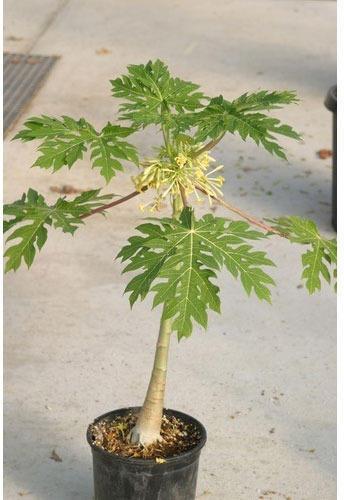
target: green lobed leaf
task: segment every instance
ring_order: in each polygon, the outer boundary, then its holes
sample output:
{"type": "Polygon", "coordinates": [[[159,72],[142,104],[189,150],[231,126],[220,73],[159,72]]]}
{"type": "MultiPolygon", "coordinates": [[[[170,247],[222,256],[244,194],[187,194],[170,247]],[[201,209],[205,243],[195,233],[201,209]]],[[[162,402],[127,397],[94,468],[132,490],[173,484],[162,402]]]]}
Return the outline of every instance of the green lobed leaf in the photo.
{"type": "Polygon", "coordinates": [[[44,197],[31,188],[24,194],[21,199],[9,204],[4,205],[4,216],[11,217],[4,220],[4,232],[12,231],[5,242],[10,242],[17,241],[6,248],[5,256],[7,259],[5,271],[16,270],[20,267],[23,259],[29,268],[34,260],[37,249],[41,250],[47,239],[47,230],[49,226],[62,229],[63,232],[74,234],[75,230],[83,223],[81,216],[88,214],[90,211],[104,204],[105,201],[113,198],[113,195],[99,195],[100,189],[87,191],[76,197],[75,199],[68,201],[64,198],[59,198],[54,205],[49,206],[45,201],[44,197]]]}
{"type": "Polygon", "coordinates": [[[82,118],[78,121],[64,115],[61,120],[43,115],[42,116],[29,118],[25,123],[25,127],[13,139],[20,139],[25,142],[37,139],[44,139],[38,148],[40,155],[33,165],[46,169],[52,168],[54,172],[59,170],[64,166],[71,168],[77,160],[81,160],[87,150],[91,151],[92,168],[100,168],[100,173],[108,183],[117,172],[123,170],[122,161],[127,160],[138,164],[137,152],[135,147],[122,139],[134,132],[134,128],[123,127],[108,123],[100,132],[96,131],[92,125],[82,118]]]}
{"type": "Polygon", "coordinates": [[[279,109],[285,105],[298,103],[299,101],[294,91],[274,91],[262,90],[254,93],[245,93],[238,98],[232,101],[238,111],[257,111],[264,110],[279,109]]]}
{"type": "Polygon", "coordinates": [[[158,59],[154,62],[150,61],[146,64],[128,65],[128,73],[114,80],[111,80],[113,96],[127,101],[120,105],[120,120],[130,120],[133,126],[144,127],[150,124],[157,124],[166,123],[178,129],[179,114],[183,115],[202,107],[201,101],[205,98],[202,92],[198,91],[199,87],[197,84],[172,77],[166,65],[158,59]]]}
{"type": "Polygon", "coordinates": [[[257,145],[262,145],[268,152],[284,159],[287,159],[283,149],[277,142],[276,135],[281,135],[296,139],[300,139],[300,135],[292,129],[289,125],[281,124],[279,119],[257,112],[264,109],[267,110],[278,108],[283,104],[287,104],[296,102],[296,98],[294,92],[275,92],[262,91],[252,94],[245,94],[233,101],[226,100],[221,96],[211,99],[207,107],[197,113],[194,114],[194,124],[198,124],[198,128],[196,136],[198,140],[203,141],[208,137],[215,139],[227,132],[233,133],[238,133],[244,141],[249,137],[255,141],[257,145]]]}
{"type": "Polygon", "coordinates": [[[164,303],[164,318],[173,318],[172,328],[177,332],[179,338],[191,335],[193,320],[206,329],[209,309],[220,312],[219,288],[213,281],[222,267],[226,267],[235,279],[239,277],[247,294],[255,293],[259,299],[270,302],[271,298],[269,286],[274,284],[273,280],[261,267],[275,265],[266,256],[265,252],[255,250],[247,241],[260,239],[267,235],[251,229],[247,222],[231,221],[208,214],[197,221],[191,209],[184,209],[179,220],[166,218],[158,220],[156,224],[150,223],[142,224],[136,229],[142,234],[130,238],[128,243],[117,256],[124,261],[129,261],[123,272],[140,271],[128,284],[125,291],[130,293],[129,299],[132,306],[138,298],[144,299],[150,290],[154,293],[153,307],[164,303]]]}
{"type": "Polygon", "coordinates": [[[322,278],[330,284],[336,281],[337,267],[337,244],[336,239],[327,239],[321,236],[316,225],[313,221],[296,216],[288,216],[272,220],[276,229],[288,237],[290,241],[310,246],[306,252],[302,254],[302,260],[303,270],[302,277],[306,283],[306,287],[311,295],[316,291],[321,289],[321,280],[322,278]]]}

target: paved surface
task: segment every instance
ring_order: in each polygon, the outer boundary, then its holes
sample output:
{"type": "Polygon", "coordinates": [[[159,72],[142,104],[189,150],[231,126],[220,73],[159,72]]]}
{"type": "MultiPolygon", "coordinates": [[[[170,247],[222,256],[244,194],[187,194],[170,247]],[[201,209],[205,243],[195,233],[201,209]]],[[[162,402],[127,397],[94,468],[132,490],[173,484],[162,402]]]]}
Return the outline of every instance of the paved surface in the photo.
{"type": "MultiPolygon", "coordinates": [[[[216,157],[227,166],[226,198],[261,216],[295,213],[312,216],[326,234],[333,236],[330,224],[331,161],[316,158],[316,150],[331,147],[331,116],[322,103],[328,87],[335,82],[335,1],[172,1],[168,2],[111,0],[25,1],[6,0],[6,50],[62,56],[24,115],[40,114],[84,116],[98,126],[114,118],[117,103],[111,98],[108,80],[125,71],[125,65],[159,57],[167,61],[172,70],[184,78],[202,83],[207,94],[223,93],[230,98],[256,88],[295,88],[303,102],[280,114],[305,135],[304,144],[289,144],[289,164],[277,160],[250,144],[228,137],[217,150],[216,157]]],[[[6,466],[5,499],[66,500],[92,498],[91,458],[84,436],[87,424],[96,416],[111,409],[141,402],[149,374],[158,324],[158,312],[151,313],[149,303],[139,304],[131,313],[126,298],[121,295],[126,282],[113,258],[140,216],[136,199],[110,213],[107,218],[95,217],[72,238],[54,232],[29,273],[25,269],[5,277],[6,377],[6,466]],[[53,449],[63,460],[59,463],[49,458],[53,449]]],[[[299,249],[282,240],[264,244],[279,266],[274,275],[279,284],[272,307],[246,298],[239,284],[223,276],[223,316],[212,316],[208,333],[196,332],[192,338],[179,344],[173,339],[168,384],[167,405],[195,415],[206,425],[210,437],[202,456],[197,498],[216,500],[254,500],[258,499],[335,500],[335,297],[330,290],[310,298],[300,286],[299,249]]],[[[31,185],[52,200],[51,186],[70,184],[80,189],[101,186],[102,182],[86,161],[69,171],[51,175],[28,167],[35,158],[35,145],[10,142],[11,133],[5,141],[5,198],[12,201],[31,185]]],[[[123,174],[107,189],[126,194],[132,187],[123,174]]],[[[135,139],[145,155],[154,133],[147,132],[135,139]]]]}

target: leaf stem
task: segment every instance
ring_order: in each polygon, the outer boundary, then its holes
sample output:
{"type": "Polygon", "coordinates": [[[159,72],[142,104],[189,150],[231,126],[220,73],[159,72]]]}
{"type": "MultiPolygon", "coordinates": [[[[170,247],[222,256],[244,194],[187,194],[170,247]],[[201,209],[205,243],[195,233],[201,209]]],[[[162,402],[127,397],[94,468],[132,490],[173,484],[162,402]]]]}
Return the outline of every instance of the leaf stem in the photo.
{"type": "MultiPolygon", "coordinates": [[[[252,224],[255,225],[268,232],[271,232],[278,235],[282,237],[286,237],[286,235],[271,226],[268,225],[239,208],[213,195],[209,195],[212,199],[229,210],[237,214],[252,224]]],[[[86,214],[84,214],[79,218],[82,219],[88,217],[97,213],[101,213],[106,210],[113,207],[126,202],[133,198],[137,196],[148,189],[147,186],[140,191],[135,191],[119,199],[108,204],[103,205],[93,210],[86,214]]],[[[184,207],[188,207],[188,203],[184,188],[180,185],[180,193],[182,202],[184,207]]],[[[208,196],[209,196],[207,192],[200,187],[196,187],[197,190],[208,196]]],[[[175,207],[174,212],[175,217],[179,211],[175,207]]]]}
{"type": "Polygon", "coordinates": [[[164,112],[169,113],[171,113],[167,104],[163,102],[161,105],[161,110],[160,112],[162,121],[161,126],[161,128],[163,136],[166,149],[167,152],[171,160],[172,160],[171,148],[170,139],[169,129],[167,125],[163,123],[163,118],[164,112]]]}
{"type": "Polygon", "coordinates": [[[203,153],[214,148],[217,144],[221,141],[225,134],[225,132],[222,132],[218,138],[214,139],[205,145],[195,153],[195,156],[198,156],[203,153]]]}
{"type": "Polygon", "coordinates": [[[169,143],[168,132],[163,124],[162,125],[162,132],[166,149],[169,154],[169,143]]]}
{"type": "Polygon", "coordinates": [[[83,214],[79,219],[83,219],[92,215],[96,213],[100,213],[108,209],[113,207],[130,200],[145,191],[146,191],[147,187],[145,187],[140,191],[135,191],[119,199],[108,204],[103,205],[95,209],[90,211],[89,213],[83,214]]]}
{"type": "MultiPolygon", "coordinates": [[[[282,237],[286,237],[287,236],[276,229],[266,224],[262,221],[256,218],[245,212],[241,209],[221,199],[216,197],[217,196],[210,195],[211,198],[215,200],[215,201],[229,210],[237,214],[252,224],[263,229],[268,232],[271,232],[278,235],[282,237]]],[[[196,187],[196,189],[203,193],[209,196],[207,192],[200,187],[196,187]]]]}
{"type": "Polygon", "coordinates": [[[188,202],[186,194],[184,187],[180,184],[179,183],[179,188],[180,194],[183,204],[184,208],[189,207],[188,202]]]}

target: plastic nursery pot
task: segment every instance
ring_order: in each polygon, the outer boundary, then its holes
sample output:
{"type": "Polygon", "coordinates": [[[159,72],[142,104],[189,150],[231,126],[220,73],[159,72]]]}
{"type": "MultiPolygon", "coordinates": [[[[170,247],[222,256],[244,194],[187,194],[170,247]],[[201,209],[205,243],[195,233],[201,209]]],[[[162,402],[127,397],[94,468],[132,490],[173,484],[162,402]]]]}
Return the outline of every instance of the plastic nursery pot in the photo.
{"type": "Polygon", "coordinates": [[[337,86],[332,86],[329,90],[326,97],[325,102],[326,108],[330,110],[333,114],[333,141],[332,170],[332,224],[335,230],[337,230],[337,86]]]}
{"type": "MultiPolygon", "coordinates": [[[[200,442],[193,448],[175,457],[167,458],[165,463],[159,464],[152,460],[122,457],[110,453],[96,446],[93,441],[90,427],[87,432],[87,438],[92,450],[95,500],[195,500],[197,477],[200,453],[206,441],[206,430],[201,423],[189,415],[168,409],[163,412],[167,415],[172,415],[187,423],[192,424],[197,428],[201,436],[200,442]]],[[[118,416],[125,415],[130,411],[134,413],[139,411],[140,407],[132,407],[117,410],[107,413],[95,419],[94,423],[104,419],[111,420],[118,416]]]]}

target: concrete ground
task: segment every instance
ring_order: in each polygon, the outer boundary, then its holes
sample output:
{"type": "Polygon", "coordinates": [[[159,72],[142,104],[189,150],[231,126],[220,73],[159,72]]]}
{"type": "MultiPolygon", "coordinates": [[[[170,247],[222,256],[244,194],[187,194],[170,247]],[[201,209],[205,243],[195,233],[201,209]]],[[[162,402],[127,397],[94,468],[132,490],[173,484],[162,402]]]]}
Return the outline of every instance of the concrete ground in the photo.
{"type": "MultiPolygon", "coordinates": [[[[227,167],[226,198],[261,217],[292,213],[312,217],[324,233],[331,237],[331,160],[320,160],[315,151],[331,147],[331,115],[322,105],[327,88],[335,82],[335,2],[303,0],[192,1],[64,0],[5,1],[5,49],[10,51],[62,56],[45,83],[5,142],[5,201],[15,200],[31,185],[52,201],[56,196],[49,188],[66,184],[82,189],[102,186],[102,180],[84,160],[77,167],[52,175],[29,167],[35,157],[35,145],[9,141],[27,116],[41,114],[83,116],[98,126],[114,119],[117,105],[110,93],[109,79],[123,73],[126,65],[161,57],[179,77],[202,83],[207,95],[223,94],[231,99],[250,89],[295,89],[303,102],[278,113],[304,135],[304,143],[287,142],[290,163],[278,161],[251,143],[244,144],[237,138],[227,137],[216,151],[216,158],[227,167]]],[[[117,407],[141,404],[149,375],[158,325],[158,311],[151,312],[149,301],[136,305],[132,313],[122,292],[127,281],[114,257],[141,217],[138,198],[113,210],[106,218],[95,216],[72,237],[53,231],[29,273],[26,268],[5,277],[5,471],[5,499],[66,500],[92,498],[91,455],[85,440],[86,425],[96,416],[117,407]],[[61,457],[62,463],[50,459],[53,449],[61,457]]],[[[327,288],[310,298],[300,284],[300,249],[284,241],[270,241],[263,245],[278,265],[274,274],[278,284],[271,306],[246,298],[239,284],[223,274],[223,316],[212,316],[207,333],[196,330],[193,337],[179,344],[173,338],[166,405],[195,415],[207,426],[209,442],[202,453],[197,498],[213,500],[254,500],[258,499],[335,500],[335,395],[335,295],[327,288]]],[[[129,176],[119,175],[107,189],[123,195],[132,189],[129,176]]],[[[151,141],[158,141],[155,132],[146,131],[135,139],[143,154],[149,154],[151,141]]]]}

